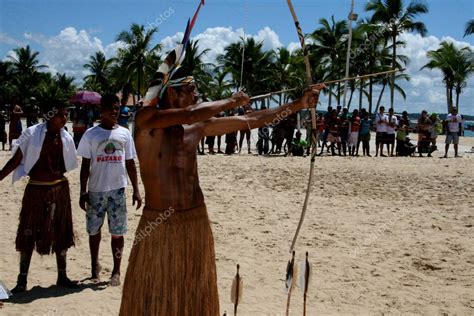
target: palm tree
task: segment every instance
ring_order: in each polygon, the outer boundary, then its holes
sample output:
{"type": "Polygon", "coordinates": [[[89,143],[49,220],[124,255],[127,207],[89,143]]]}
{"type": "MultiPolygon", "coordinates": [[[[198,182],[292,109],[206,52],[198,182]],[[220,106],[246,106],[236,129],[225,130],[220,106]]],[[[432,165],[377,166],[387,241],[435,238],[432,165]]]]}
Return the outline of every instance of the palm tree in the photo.
{"type": "Polygon", "coordinates": [[[472,19],[466,23],[465,32],[464,37],[468,35],[470,35],[474,33],[474,19],[472,19]]]}
{"type": "Polygon", "coordinates": [[[111,86],[110,79],[112,59],[107,60],[107,59],[103,52],[97,51],[94,56],[90,56],[90,61],[83,66],[91,72],[91,74],[84,77],[87,86],[93,86],[97,87],[97,90],[93,90],[101,93],[110,92],[111,86]]]}
{"type": "MultiPolygon", "coordinates": [[[[335,21],[334,16],[331,16],[331,24],[327,19],[323,18],[318,21],[321,27],[309,35],[309,38],[313,40],[315,43],[307,46],[314,58],[318,59],[325,69],[326,75],[324,80],[329,80],[336,79],[342,74],[345,63],[345,57],[347,50],[347,41],[348,29],[346,20],[335,21]]],[[[329,101],[328,106],[331,106],[332,102],[332,91],[333,87],[329,85],[329,101]]],[[[338,91],[337,97],[340,102],[340,94],[338,91]]]]}
{"type": "MultiPolygon", "coordinates": [[[[421,14],[428,12],[428,6],[418,1],[411,1],[406,8],[403,0],[370,0],[365,7],[366,11],[372,11],[373,15],[371,19],[371,23],[376,24],[381,24],[385,26],[387,39],[391,41],[392,45],[392,69],[396,69],[396,59],[397,37],[405,31],[416,32],[424,36],[427,32],[424,23],[415,21],[415,17],[421,14]]],[[[390,107],[393,108],[394,101],[395,77],[395,73],[391,75],[390,107]]]]}
{"type": "Polygon", "coordinates": [[[36,97],[39,103],[40,108],[44,109],[50,102],[56,101],[67,102],[72,95],[75,89],[73,82],[75,79],[64,74],[57,73],[54,77],[51,73],[40,73],[40,79],[37,85],[36,97]]]}
{"type": "MultiPolygon", "coordinates": [[[[145,28],[144,26],[133,23],[131,26],[129,31],[121,31],[116,38],[117,41],[121,41],[126,44],[126,48],[120,48],[117,55],[122,59],[119,63],[126,68],[126,72],[130,75],[126,76],[132,81],[132,77],[136,78],[136,90],[139,98],[146,92],[146,86],[149,79],[147,75],[147,60],[149,60],[148,55],[158,52],[161,48],[161,44],[157,44],[151,47],[153,35],[157,32],[157,28],[145,28]]],[[[135,83],[129,82],[133,85],[135,85],[135,83]]]]}
{"type": "Polygon", "coordinates": [[[228,74],[224,71],[222,67],[216,67],[212,74],[212,78],[209,82],[207,86],[200,88],[200,90],[205,89],[204,92],[205,96],[211,100],[218,100],[228,98],[232,93],[232,83],[227,80],[228,74]]]}
{"type": "MultiPolygon", "coordinates": [[[[269,90],[283,90],[297,87],[301,89],[305,86],[304,77],[305,79],[305,73],[303,60],[297,57],[299,52],[293,54],[285,48],[284,47],[272,52],[273,55],[272,60],[274,61],[271,66],[272,70],[272,80],[271,78],[272,85],[269,90]]],[[[286,94],[286,99],[284,99],[282,94],[279,94],[277,102],[280,106],[284,102],[288,102],[288,99],[293,97],[292,93],[286,94]]]]}
{"type": "Polygon", "coordinates": [[[68,99],[71,97],[74,92],[76,88],[74,84],[74,82],[75,78],[73,77],[68,76],[65,74],[57,73],[54,79],[56,85],[62,92],[66,97],[68,99]]]}
{"type": "MultiPolygon", "coordinates": [[[[194,41],[190,40],[189,44],[186,49],[185,57],[182,63],[182,67],[186,68],[186,73],[191,73],[195,79],[199,83],[204,83],[209,82],[212,78],[212,69],[216,67],[210,63],[204,63],[202,60],[205,55],[210,51],[210,49],[206,49],[200,52],[199,51],[199,40],[194,41]]],[[[198,88],[203,93],[206,98],[206,93],[207,91],[204,84],[198,88]]]]}
{"type": "Polygon", "coordinates": [[[459,49],[451,42],[444,41],[440,44],[440,48],[428,52],[427,55],[430,61],[420,69],[439,69],[443,74],[443,81],[446,85],[447,107],[449,113],[453,107],[453,90],[456,94],[456,109],[459,105],[459,97],[466,84],[468,78],[474,71],[474,58],[472,50],[468,47],[466,47],[459,49]]]}
{"type": "Polygon", "coordinates": [[[11,62],[5,61],[0,61],[0,105],[2,105],[12,98],[14,93],[15,89],[13,85],[13,70],[11,64],[11,62]]]}
{"type": "Polygon", "coordinates": [[[246,90],[249,95],[254,95],[263,93],[267,91],[271,85],[272,72],[271,68],[272,60],[272,52],[270,51],[264,52],[262,48],[263,46],[262,42],[256,42],[253,38],[249,38],[245,41],[244,48],[244,55],[243,68],[242,65],[242,43],[233,43],[225,48],[225,53],[217,57],[219,63],[224,69],[224,71],[230,74],[232,79],[232,84],[235,89],[240,88],[240,82],[242,76],[242,87],[246,90]]]}
{"type": "Polygon", "coordinates": [[[8,59],[11,63],[12,76],[14,86],[16,86],[17,91],[20,101],[27,99],[34,94],[36,85],[38,81],[39,70],[48,67],[45,65],[40,65],[38,58],[39,52],[32,52],[29,45],[27,46],[14,49],[14,55],[8,56],[8,59]]]}

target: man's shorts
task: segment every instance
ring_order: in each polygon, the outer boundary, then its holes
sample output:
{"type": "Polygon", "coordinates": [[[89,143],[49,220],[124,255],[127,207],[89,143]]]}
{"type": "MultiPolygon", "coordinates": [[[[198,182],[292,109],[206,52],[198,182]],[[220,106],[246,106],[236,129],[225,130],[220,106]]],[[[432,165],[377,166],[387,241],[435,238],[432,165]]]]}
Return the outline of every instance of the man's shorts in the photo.
{"type": "Polygon", "coordinates": [[[351,132],[349,139],[349,145],[354,147],[357,146],[359,135],[359,133],[357,132],[351,132]]]}
{"type": "Polygon", "coordinates": [[[108,225],[110,234],[114,236],[121,236],[125,235],[128,229],[125,192],[125,188],[121,188],[115,190],[104,192],[89,192],[89,203],[87,206],[86,218],[87,224],[87,231],[90,236],[98,234],[104,222],[106,214],[107,212],[108,225]]]}
{"type": "Polygon", "coordinates": [[[341,142],[343,143],[347,143],[349,138],[349,133],[348,131],[344,131],[340,133],[341,142]]]}
{"type": "Polygon", "coordinates": [[[363,134],[359,135],[359,140],[362,142],[370,142],[371,136],[371,134],[369,133],[367,134],[363,134]]]}
{"type": "Polygon", "coordinates": [[[386,142],[386,139],[387,133],[385,132],[377,132],[376,135],[376,145],[383,144],[387,143],[386,142]]]}
{"type": "Polygon", "coordinates": [[[384,143],[388,144],[393,145],[395,144],[395,134],[388,134],[387,132],[386,137],[386,142],[384,143]]]}
{"type": "Polygon", "coordinates": [[[445,144],[451,144],[451,143],[455,144],[459,144],[459,136],[457,132],[448,132],[446,136],[445,144]]]}
{"type": "Polygon", "coordinates": [[[327,141],[331,143],[339,143],[341,142],[341,138],[340,136],[336,136],[330,132],[328,134],[327,141]]]}

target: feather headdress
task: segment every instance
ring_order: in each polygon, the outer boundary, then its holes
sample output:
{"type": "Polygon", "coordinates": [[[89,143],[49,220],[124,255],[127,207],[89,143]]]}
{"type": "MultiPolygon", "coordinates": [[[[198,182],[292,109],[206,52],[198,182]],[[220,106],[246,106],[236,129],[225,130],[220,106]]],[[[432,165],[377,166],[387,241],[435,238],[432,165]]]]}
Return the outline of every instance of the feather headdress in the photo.
{"type": "Polygon", "coordinates": [[[181,78],[173,78],[173,76],[180,67],[183,60],[184,60],[186,49],[189,43],[191,33],[202,5],[204,5],[204,0],[201,0],[197,9],[192,19],[188,19],[186,29],[183,38],[182,43],[180,44],[169,53],[162,64],[158,68],[150,83],[148,90],[144,98],[144,106],[158,106],[161,98],[168,87],[177,87],[191,83],[194,80],[192,76],[188,76],[181,78]]]}

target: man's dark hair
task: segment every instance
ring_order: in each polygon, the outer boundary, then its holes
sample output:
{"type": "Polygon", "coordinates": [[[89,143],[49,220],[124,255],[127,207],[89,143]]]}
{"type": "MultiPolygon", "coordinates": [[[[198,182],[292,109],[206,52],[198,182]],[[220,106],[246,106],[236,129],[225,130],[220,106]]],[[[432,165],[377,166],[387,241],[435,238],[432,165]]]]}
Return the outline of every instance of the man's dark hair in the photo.
{"type": "Polygon", "coordinates": [[[100,108],[102,109],[106,109],[111,107],[115,104],[119,102],[119,98],[114,94],[104,94],[101,98],[100,108]]]}

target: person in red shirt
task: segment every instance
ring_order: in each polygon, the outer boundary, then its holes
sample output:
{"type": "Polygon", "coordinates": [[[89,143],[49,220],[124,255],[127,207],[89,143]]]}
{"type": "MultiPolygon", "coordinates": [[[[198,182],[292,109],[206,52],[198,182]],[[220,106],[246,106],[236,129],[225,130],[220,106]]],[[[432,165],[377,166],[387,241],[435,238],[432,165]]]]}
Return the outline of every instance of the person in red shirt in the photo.
{"type": "Polygon", "coordinates": [[[355,109],[350,120],[350,136],[348,141],[349,147],[349,155],[352,156],[356,156],[356,150],[358,142],[358,138],[360,125],[360,121],[361,121],[358,110],[356,109],[355,109]]]}

